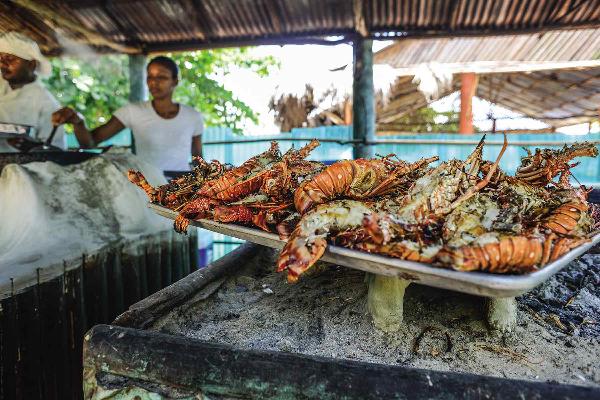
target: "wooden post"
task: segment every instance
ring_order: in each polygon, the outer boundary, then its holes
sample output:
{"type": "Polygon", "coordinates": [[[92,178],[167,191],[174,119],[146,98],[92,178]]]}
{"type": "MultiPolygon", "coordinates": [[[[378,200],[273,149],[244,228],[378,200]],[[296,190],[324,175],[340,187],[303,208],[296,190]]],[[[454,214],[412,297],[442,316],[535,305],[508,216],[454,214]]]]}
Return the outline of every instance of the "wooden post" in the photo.
{"type": "Polygon", "coordinates": [[[463,73],[461,76],[461,106],[459,124],[459,134],[470,134],[474,133],[473,125],[472,104],[472,99],[476,91],[478,79],[477,75],[474,73],[463,73]]]}
{"type": "Polygon", "coordinates": [[[375,107],[373,77],[373,63],[372,40],[359,37],[353,42],[354,66],[353,97],[353,139],[364,143],[355,143],[353,153],[355,159],[360,158],[370,158],[374,156],[374,150],[373,145],[367,145],[363,142],[372,142],[375,137],[375,107]]]}
{"type": "Polygon", "coordinates": [[[130,89],[129,100],[131,102],[137,102],[147,100],[146,72],[146,57],[143,55],[129,55],[129,85],[130,89]]]}

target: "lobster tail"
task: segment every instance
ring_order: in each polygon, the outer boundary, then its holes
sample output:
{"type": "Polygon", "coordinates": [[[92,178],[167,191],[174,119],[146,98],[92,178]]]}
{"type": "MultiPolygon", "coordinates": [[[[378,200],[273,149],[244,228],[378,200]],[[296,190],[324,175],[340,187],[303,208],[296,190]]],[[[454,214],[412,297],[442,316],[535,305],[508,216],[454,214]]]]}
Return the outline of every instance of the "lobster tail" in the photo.
{"type": "Polygon", "coordinates": [[[323,254],[327,246],[327,241],[322,237],[317,238],[309,244],[306,239],[301,236],[295,230],[292,234],[282,251],[277,262],[277,272],[288,271],[287,279],[289,283],[294,283],[298,281],[299,276],[311,267],[323,254]]]}
{"type": "Polygon", "coordinates": [[[303,183],[294,193],[294,204],[299,213],[303,214],[315,205],[324,203],[342,193],[348,187],[349,187],[355,176],[354,161],[350,160],[343,160],[335,163],[325,169],[310,180],[303,183]]]}
{"type": "Polygon", "coordinates": [[[229,223],[236,222],[244,224],[248,224],[252,222],[253,215],[251,210],[247,206],[239,205],[233,205],[229,206],[219,206],[215,207],[213,215],[213,220],[218,222],[225,223],[229,223]]]}
{"type": "Polygon", "coordinates": [[[579,226],[580,220],[586,216],[589,208],[588,205],[578,201],[571,201],[560,206],[554,210],[546,220],[542,223],[542,227],[559,234],[568,235],[574,234],[579,226]]]}
{"type": "Polygon", "coordinates": [[[539,266],[543,265],[544,251],[543,243],[541,239],[534,237],[514,236],[501,238],[498,242],[476,245],[463,246],[456,249],[446,247],[440,250],[436,256],[436,260],[446,265],[452,265],[453,268],[460,271],[486,271],[494,273],[522,273],[534,271],[539,266]]]}
{"type": "Polygon", "coordinates": [[[364,242],[356,243],[353,248],[371,253],[381,254],[387,256],[411,261],[428,263],[432,261],[433,257],[422,254],[420,247],[416,243],[410,242],[392,242],[385,244],[380,244],[370,241],[366,241],[364,242]]]}
{"type": "Polygon", "coordinates": [[[215,198],[227,201],[239,199],[243,194],[248,194],[259,189],[263,180],[257,179],[253,180],[246,177],[253,174],[258,176],[261,172],[264,173],[264,169],[280,158],[279,148],[277,142],[273,141],[269,150],[266,151],[245,161],[242,165],[226,172],[221,176],[215,179],[205,182],[198,192],[199,196],[215,198]],[[233,190],[237,183],[243,181],[247,186],[233,190]]]}
{"type": "Polygon", "coordinates": [[[190,219],[198,219],[205,218],[212,215],[214,208],[223,204],[218,200],[205,197],[200,197],[186,204],[181,210],[175,220],[174,227],[177,232],[181,233],[186,232],[190,219]]]}

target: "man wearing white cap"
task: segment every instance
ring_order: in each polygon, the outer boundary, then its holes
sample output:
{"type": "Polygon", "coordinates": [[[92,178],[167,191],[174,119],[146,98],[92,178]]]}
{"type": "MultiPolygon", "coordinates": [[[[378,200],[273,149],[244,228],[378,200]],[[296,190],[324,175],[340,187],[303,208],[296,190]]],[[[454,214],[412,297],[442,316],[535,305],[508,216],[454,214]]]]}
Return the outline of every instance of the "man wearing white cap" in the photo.
{"type": "MultiPolygon", "coordinates": [[[[0,122],[30,126],[34,128],[30,135],[41,141],[45,141],[52,131],[51,114],[60,108],[59,104],[50,92],[37,81],[38,77],[48,76],[52,70],[49,62],[41,53],[37,43],[22,34],[15,32],[8,32],[0,36],[0,122]]],[[[53,145],[64,148],[64,131],[61,126],[56,132],[52,142],[53,145]]]]}

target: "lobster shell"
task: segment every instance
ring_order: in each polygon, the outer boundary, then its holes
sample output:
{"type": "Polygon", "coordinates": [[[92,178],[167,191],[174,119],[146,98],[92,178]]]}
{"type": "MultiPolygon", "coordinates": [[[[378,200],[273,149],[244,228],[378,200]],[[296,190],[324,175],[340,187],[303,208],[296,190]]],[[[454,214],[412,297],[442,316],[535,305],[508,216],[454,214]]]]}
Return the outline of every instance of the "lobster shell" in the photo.
{"type": "Polygon", "coordinates": [[[588,205],[578,201],[574,201],[563,204],[553,211],[549,217],[542,223],[542,227],[550,230],[555,233],[567,235],[573,234],[577,226],[582,215],[587,212],[589,208],[588,205]]]}

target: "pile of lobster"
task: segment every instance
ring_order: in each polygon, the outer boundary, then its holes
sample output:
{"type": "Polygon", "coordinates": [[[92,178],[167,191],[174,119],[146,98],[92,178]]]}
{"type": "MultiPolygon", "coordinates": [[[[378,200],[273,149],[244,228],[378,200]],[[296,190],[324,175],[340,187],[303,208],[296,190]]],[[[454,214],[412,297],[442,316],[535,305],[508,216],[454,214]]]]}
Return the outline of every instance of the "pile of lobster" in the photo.
{"type": "Polygon", "coordinates": [[[186,232],[190,220],[208,218],[219,222],[251,225],[270,232],[276,232],[287,241],[277,260],[277,272],[288,271],[288,282],[294,282],[321,257],[329,243],[363,251],[465,271],[485,271],[493,273],[527,273],[540,268],[590,239],[592,232],[598,228],[595,217],[599,212],[587,203],[587,188],[571,186],[569,176],[573,158],[584,156],[595,157],[599,153],[593,144],[585,143],[566,146],[559,150],[539,149],[523,158],[515,176],[508,176],[497,166],[507,146],[507,137],[494,163],[482,160],[485,136],[466,160],[453,159],[430,167],[439,157],[425,158],[410,164],[391,155],[373,159],[341,160],[329,166],[305,159],[320,142],[314,140],[300,150],[291,149],[282,155],[275,141],[266,151],[233,168],[212,160],[210,164],[199,158],[192,172],[157,188],[151,187],[140,172],[129,171],[129,179],[142,188],[153,202],[179,212],[174,225],[177,232],[186,232]]]}

